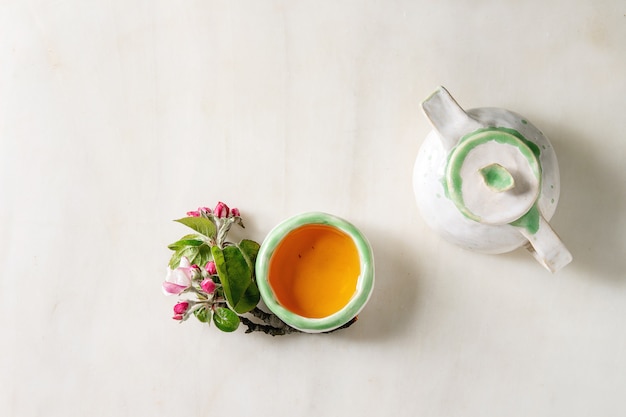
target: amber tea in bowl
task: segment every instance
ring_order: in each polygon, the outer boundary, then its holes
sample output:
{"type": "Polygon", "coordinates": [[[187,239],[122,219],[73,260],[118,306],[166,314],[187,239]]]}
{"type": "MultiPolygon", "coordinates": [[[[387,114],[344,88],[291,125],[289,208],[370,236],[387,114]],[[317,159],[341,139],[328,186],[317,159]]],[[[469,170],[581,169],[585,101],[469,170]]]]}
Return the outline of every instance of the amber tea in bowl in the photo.
{"type": "Polygon", "coordinates": [[[371,247],[362,233],[347,221],[328,214],[315,212],[302,214],[286,220],[273,229],[261,246],[256,265],[257,282],[263,299],[268,308],[287,324],[302,331],[314,333],[332,330],[347,323],[359,313],[370,297],[374,281],[374,268],[371,247]]]}

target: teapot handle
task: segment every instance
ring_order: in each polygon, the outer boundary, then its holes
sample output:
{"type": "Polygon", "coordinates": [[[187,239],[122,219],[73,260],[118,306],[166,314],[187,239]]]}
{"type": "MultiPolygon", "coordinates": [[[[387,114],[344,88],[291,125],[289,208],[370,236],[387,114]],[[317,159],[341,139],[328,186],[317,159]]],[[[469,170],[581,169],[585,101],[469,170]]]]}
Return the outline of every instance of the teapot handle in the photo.
{"type": "Polygon", "coordinates": [[[436,131],[438,132],[445,150],[449,151],[456,146],[460,138],[469,133],[484,127],[481,123],[467,114],[458,104],[446,89],[441,85],[435,92],[422,102],[422,109],[436,131]]]}
{"type": "Polygon", "coordinates": [[[540,215],[539,222],[539,228],[534,234],[530,232],[525,228],[520,228],[521,233],[527,238],[529,242],[527,248],[535,258],[539,262],[551,272],[556,272],[568,264],[572,261],[572,255],[562,242],[556,233],[551,227],[544,217],[540,215]]]}

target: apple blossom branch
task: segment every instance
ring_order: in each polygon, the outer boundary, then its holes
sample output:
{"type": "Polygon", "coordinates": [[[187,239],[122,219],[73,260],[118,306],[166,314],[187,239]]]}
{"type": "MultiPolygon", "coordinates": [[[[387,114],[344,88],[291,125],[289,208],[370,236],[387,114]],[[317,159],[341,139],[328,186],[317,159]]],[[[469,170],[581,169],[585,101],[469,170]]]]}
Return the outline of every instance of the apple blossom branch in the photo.
{"type": "MultiPolygon", "coordinates": [[[[173,251],[169,264],[168,272],[162,288],[165,295],[187,296],[196,297],[179,300],[175,305],[173,319],[182,322],[193,316],[202,323],[213,323],[220,331],[233,332],[242,324],[247,327],[246,333],[258,331],[274,336],[302,332],[285,323],[274,314],[265,312],[257,307],[260,297],[255,277],[255,262],[260,246],[257,242],[245,239],[236,244],[226,240],[228,232],[234,224],[244,227],[240,211],[236,208],[231,209],[220,201],[213,210],[207,207],[201,207],[196,210],[187,212],[187,216],[176,221],[192,229],[195,233],[186,235],[167,247],[173,251]],[[243,314],[249,314],[262,323],[254,322],[243,314]]],[[[354,319],[334,331],[348,327],[356,321],[356,316],[354,319]]]]}

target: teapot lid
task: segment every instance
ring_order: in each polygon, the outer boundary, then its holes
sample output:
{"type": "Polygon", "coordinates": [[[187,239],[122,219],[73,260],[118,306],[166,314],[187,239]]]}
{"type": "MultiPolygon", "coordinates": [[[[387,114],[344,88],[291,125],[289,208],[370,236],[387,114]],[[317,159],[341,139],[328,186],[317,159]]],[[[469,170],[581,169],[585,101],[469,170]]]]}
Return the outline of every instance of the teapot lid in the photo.
{"type": "Polygon", "coordinates": [[[469,219],[482,223],[496,225],[511,223],[526,214],[534,205],[539,195],[541,179],[541,168],[538,158],[539,150],[537,146],[523,137],[520,133],[513,129],[496,127],[489,127],[477,130],[463,137],[449,154],[444,181],[444,187],[449,197],[460,211],[469,219]]]}

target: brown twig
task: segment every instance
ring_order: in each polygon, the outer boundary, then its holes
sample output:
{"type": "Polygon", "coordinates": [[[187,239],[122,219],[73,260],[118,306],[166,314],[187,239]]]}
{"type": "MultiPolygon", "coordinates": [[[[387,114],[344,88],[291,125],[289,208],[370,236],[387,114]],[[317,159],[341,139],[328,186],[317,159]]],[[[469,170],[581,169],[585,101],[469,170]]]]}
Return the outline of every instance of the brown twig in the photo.
{"type": "Polygon", "coordinates": [[[279,328],[267,325],[256,323],[249,319],[245,317],[240,317],[241,323],[247,326],[246,333],[251,333],[255,331],[260,331],[273,336],[283,335],[293,333],[299,333],[300,331],[287,325],[279,328]]]}
{"type": "MultiPolygon", "coordinates": [[[[256,307],[249,312],[255,317],[261,320],[264,324],[260,324],[253,321],[246,317],[240,317],[241,323],[248,327],[245,333],[251,333],[257,331],[263,332],[272,336],[283,335],[294,333],[301,333],[301,331],[290,326],[285,323],[272,313],[268,313],[256,307]]],[[[327,332],[322,333],[330,333],[347,328],[356,322],[358,318],[355,317],[345,324],[337,328],[327,332]]]]}

